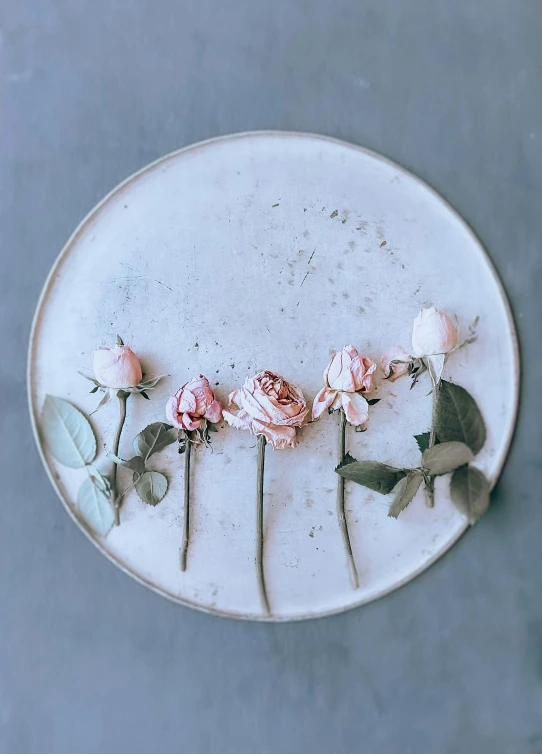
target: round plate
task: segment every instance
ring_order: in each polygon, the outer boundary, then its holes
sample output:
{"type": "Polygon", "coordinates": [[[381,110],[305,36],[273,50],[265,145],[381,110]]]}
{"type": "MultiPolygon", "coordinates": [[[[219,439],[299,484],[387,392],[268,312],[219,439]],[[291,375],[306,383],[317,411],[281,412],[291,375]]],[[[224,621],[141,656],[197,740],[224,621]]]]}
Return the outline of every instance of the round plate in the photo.
{"type": "MultiPolygon", "coordinates": [[[[391,344],[409,345],[412,322],[421,307],[434,305],[456,315],[463,330],[478,316],[478,341],[451,356],[444,375],[467,388],[476,397],[487,424],[488,440],[475,462],[494,483],[504,462],[516,418],[519,367],[515,333],[507,301],[493,267],[476,237],[452,208],[428,186],[392,162],[362,148],[317,135],[259,131],[215,139],[175,152],[137,173],[112,192],[85,219],[64,248],[47,281],[36,314],[30,347],[29,386],[32,420],[39,445],[39,415],[46,393],[64,397],[89,414],[99,402],[77,370],[90,368],[93,348],[114,343],[117,332],[136,350],[149,374],[169,373],[147,401],[131,397],[119,454],[130,457],[132,438],[148,423],[163,419],[166,398],[193,375],[207,374],[222,401],[251,373],[271,368],[302,388],[310,402],[322,385],[322,374],[332,352],[349,343],[375,359],[391,344]]],[[[338,418],[327,415],[301,429],[296,450],[267,451],[265,485],[265,568],[273,621],[309,618],[339,612],[384,595],[424,570],[449,548],[467,528],[466,520],[449,501],[447,478],[438,478],[435,509],[426,508],[422,490],[397,520],[386,517],[390,499],[348,482],[347,516],[361,587],[352,590],[336,512],[338,418]]],[[[173,445],[154,459],[171,480],[167,496],[154,509],[129,492],[122,510],[122,524],[102,540],[86,532],[103,554],[136,579],[173,600],[229,617],[262,619],[255,569],[256,443],[252,435],[224,426],[213,438],[213,451],[197,449],[193,463],[192,532],[187,572],[179,571],[183,490],[183,462],[173,445]]],[[[430,387],[426,374],[412,392],[408,379],[382,384],[365,434],[348,430],[347,447],[354,457],[402,465],[419,465],[419,452],[413,436],[430,428],[430,387]]],[[[50,480],[75,521],[77,490],[84,472],[64,468],[39,446],[50,480]]],[[[116,400],[92,416],[104,460],[117,424],[116,400]]],[[[120,486],[130,484],[129,472],[119,469],[120,486]]]]}

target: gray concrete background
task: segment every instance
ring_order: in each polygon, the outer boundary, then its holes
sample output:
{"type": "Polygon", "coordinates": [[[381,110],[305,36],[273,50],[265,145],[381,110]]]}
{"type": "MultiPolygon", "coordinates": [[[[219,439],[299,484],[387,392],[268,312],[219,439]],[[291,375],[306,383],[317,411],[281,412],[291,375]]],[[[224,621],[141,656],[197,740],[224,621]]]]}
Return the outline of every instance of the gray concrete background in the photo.
{"type": "Polygon", "coordinates": [[[4,0],[1,15],[0,227],[1,241],[1,341],[0,674],[0,752],[8,754],[137,754],[183,752],[198,754],[347,754],[535,754],[542,751],[542,618],[540,462],[542,400],[539,390],[542,264],[539,250],[542,236],[542,8],[537,0],[279,0],[177,0],[4,0]],[[213,135],[263,127],[321,132],[365,145],[402,163],[436,187],[473,225],[499,267],[516,313],[522,342],[524,373],[521,418],[509,462],[494,494],[491,512],[428,572],[384,600],[334,618],[292,625],[254,625],[218,619],[170,604],[121,574],[91,546],[69,520],[48,483],[34,447],[27,416],[24,375],[30,320],[42,283],[58,251],[82,216],[121,179],[166,152],[213,135]]]}

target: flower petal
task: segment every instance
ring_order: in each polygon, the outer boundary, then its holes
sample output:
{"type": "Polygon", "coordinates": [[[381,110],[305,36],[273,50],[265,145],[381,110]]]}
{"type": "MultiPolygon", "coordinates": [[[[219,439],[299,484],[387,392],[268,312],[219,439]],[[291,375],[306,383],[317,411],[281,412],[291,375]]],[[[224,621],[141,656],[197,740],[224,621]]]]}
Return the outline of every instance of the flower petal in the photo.
{"type": "Polygon", "coordinates": [[[240,411],[236,414],[230,412],[226,410],[223,410],[223,417],[226,422],[231,426],[238,429],[243,430],[251,430],[252,422],[251,417],[249,417],[247,413],[243,411],[240,411]]]}
{"type": "Polygon", "coordinates": [[[179,400],[178,411],[183,413],[188,412],[192,413],[196,412],[197,404],[196,397],[190,390],[186,388],[182,388],[180,392],[179,400]]]}
{"type": "Polygon", "coordinates": [[[183,429],[184,427],[182,423],[182,414],[180,417],[177,410],[177,399],[174,395],[168,399],[165,410],[166,419],[175,427],[179,429],[183,429]]]}
{"type": "Polygon", "coordinates": [[[314,400],[312,410],[312,418],[317,419],[325,410],[329,408],[337,396],[337,392],[333,391],[326,387],[324,387],[319,391],[314,400]]]}
{"type": "Polygon", "coordinates": [[[364,425],[368,419],[368,404],[364,397],[357,393],[342,393],[342,405],[344,409],[347,421],[355,426],[364,425]]]}
{"type": "Polygon", "coordinates": [[[204,417],[212,423],[216,423],[222,420],[222,407],[221,402],[215,399],[207,408],[204,417]]]}
{"type": "Polygon", "coordinates": [[[183,426],[186,430],[191,431],[200,428],[203,424],[205,420],[202,418],[195,418],[191,417],[189,413],[183,413],[182,418],[183,426]]]}
{"type": "Polygon", "coordinates": [[[254,435],[264,435],[274,449],[283,449],[296,446],[296,430],[291,427],[278,426],[270,424],[265,424],[254,421],[251,430],[254,435]]]}

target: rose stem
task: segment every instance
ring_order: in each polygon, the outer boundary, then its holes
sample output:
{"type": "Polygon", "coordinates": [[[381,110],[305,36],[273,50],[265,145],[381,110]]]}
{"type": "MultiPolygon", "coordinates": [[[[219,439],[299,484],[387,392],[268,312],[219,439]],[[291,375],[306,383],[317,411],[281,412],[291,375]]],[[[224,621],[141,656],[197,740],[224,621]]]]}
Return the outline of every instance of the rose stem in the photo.
{"type": "Polygon", "coordinates": [[[257,517],[256,560],[258,580],[258,586],[261,602],[266,613],[270,614],[270,607],[266,589],[263,560],[264,542],[263,526],[264,500],[264,473],[265,459],[266,439],[264,435],[258,435],[257,485],[257,517]]]}
{"type": "Polygon", "coordinates": [[[180,564],[181,571],[186,571],[187,561],[187,555],[189,543],[190,511],[190,477],[191,455],[191,442],[188,432],[185,447],[184,487],[184,508],[183,535],[180,564]]]}
{"type": "MultiPolygon", "coordinates": [[[[359,586],[359,580],[351,545],[346,517],[345,506],[345,478],[339,475],[338,476],[337,513],[347,555],[352,586],[356,590],[359,586]]],[[[344,460],[346,453],[346,416],[343,408],[339,409],[340,423],[340,463],[344,460]]]]}
{"type": "MultiPolygon", "coordinates": [[[[113,445],[113,452],[118,457],[120,440],[122,431],[126,417],[126,404],[129,393],[119,390],[117,396],[119,400],[120,416],[119,423],[113,445]]],[[[111,496],[113,503],[115,522],[116,526],[120,525],[120,499],[117,493],[117,464],[114,464],[111,476],[111,496]]]]}
{"type": "MultiPolygon", "coordinates": [[[[429,447],[434,447],[436,438],[435,433],[435,420],[437,397],[437,392],[439,389],[439,385],[435,385],[432,391],[432,416],[429,443],[429,447]]],[[[427,507],[434,508],[434,476],[429,475],[426,484],[426,501],[427,507]]]]}

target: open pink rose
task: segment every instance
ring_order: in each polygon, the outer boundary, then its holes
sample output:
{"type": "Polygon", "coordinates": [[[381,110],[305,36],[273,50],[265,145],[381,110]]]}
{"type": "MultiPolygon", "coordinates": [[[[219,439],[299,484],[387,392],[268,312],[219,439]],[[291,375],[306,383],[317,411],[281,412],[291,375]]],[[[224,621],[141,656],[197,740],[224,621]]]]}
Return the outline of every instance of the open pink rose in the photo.
{"type": "Polygon", "coordinates": [[[174,427],[187,431],[199,429],[208,421],[214,424],[222,420],[222,405],[216,398],[207,378],[201,375],[191,380],[181,387],[168,401],[166,405],[166,417],[174,427]]]}
{"type": "Polygon", "coordinates": [[[412,358],[403,346],[397,345],[389,348],[381,357],[379,365],[384,373],[384,377],[392,382],[404,375],[408,373],[408,363],[412,358]],[[401,363],[391,363],[397,361],[401,363]]]}
{"type": "Polygon", "coordinates": [[[262,371],[252,378],[247,377],[243,386],[239,389],[232,392],[229,397],[229,407],[234,411],[224,411],[224,418],[232,426],[239,429],[248,430],[255,435],[264,435],[275,449],[281,449],[287,447],[296,447],[296,428],[302,425],[308,412],[306,402],[301,390],[287,382],[283,377],[270,371],[262,371]]]}
{"type": "Polygon", "coordinates": [[[101,347],[93,352],[93,369],[96,380],[105,387],[117,389],[136,387],[142,379],[142,371],[139,359],[128,346],[117,345],[112,348],[101,347]]]}
{"type": "Polygon", "coordinates": [[[430,355],[445,354],[454,349],[457,343],[458,329],[452,320],[443,312],[433,307],[422,309],[414,321],[412,336],[412,342],[413,352],[416,357],[421,357],[430,355]]]}
{"type": "Polygon", "coordinates": [[[335,410],[340,408],[344,409],[347,421],[357,426],[365,424],[368,418],[368,404],[363,394],[370,393],[374,388],[374,374],[376,370],[376,364],[371,360],[360,355],[356,349],[351,346],[345,346],[342,350],[336,353],[324,372],[325,385],[315,398],[312,411],[313,420],[317,418],[327,409],[335,410]]]}

